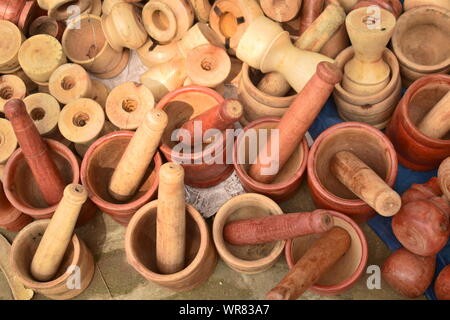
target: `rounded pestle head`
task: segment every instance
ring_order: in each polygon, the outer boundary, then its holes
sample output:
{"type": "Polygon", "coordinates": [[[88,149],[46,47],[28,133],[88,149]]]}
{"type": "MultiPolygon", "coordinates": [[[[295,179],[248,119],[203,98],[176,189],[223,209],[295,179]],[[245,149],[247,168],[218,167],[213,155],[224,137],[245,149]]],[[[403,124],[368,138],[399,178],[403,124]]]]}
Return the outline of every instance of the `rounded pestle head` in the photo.
{"type": "Polygon", "coordinates": [[[382,215],[387,217],[395,215],[401,208],[402,204],[401,198],[399,194],[392,190],[386,190],[377,196],[374,207],[378,213],[382,215]]]}
{"type": "Polygon", "coordinates": [[[342,81],[343,74],[341,70],[336,64],[324,61],[318,64],[316,71],[317,76],[324,81],[332,85],[334,85],[342,81]]]}
{"type": "Polygon", "coordinates": [[[26,107],[23,101],[19,99],[11,99],[5,104],[4,108],[4,112],[7,118],[11,121],[16,118],[22,117],[25,116],[29,117],[27,112],[26,107]]]}
{"type": "Polygon", "coordinates": [[[243,113],[243,107],[241,103],[237,100],[231,99],[226,99],[220,109],[221,115],[223,118],[234,122],[239,120],[242,117],[243,113]]]}
{"type": "Polygon", "coordinates": [[[64,198],[71,203],[77,205],[82,205],[87,200],[88,196],[88,195],[87,191],[85,187],[79,184],[70,184],[65,187],[64,192],[64,198]]]}
{"type": "Polygon", "coordinates": [[[160,184],[180,184],[184,183],[184,170],[182,166],[176,163],[172,162],[168,162],[161,166],[159,173],[160,184]]]}
{"type": "Polygon", "coordinates": [[[162,110],[158,109],[151,109],[146,115],[144,120],[143,123],[148,129],[156,131],[164,131],[167,126],[168,122],[168,117],[166,113],[162,110]]]}

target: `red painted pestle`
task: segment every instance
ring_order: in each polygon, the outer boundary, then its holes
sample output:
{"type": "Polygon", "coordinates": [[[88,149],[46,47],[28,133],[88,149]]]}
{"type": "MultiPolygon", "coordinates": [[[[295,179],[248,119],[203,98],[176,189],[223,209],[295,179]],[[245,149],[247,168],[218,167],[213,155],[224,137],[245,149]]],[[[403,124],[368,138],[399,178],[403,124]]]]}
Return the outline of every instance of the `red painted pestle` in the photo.
{"type": "Polygon", "coordinates": [[[334,222],[332,216],[325,210],[316,210],[312,212],[306,212],[292,213],[281,215],[274,215],[258,218],[239,220],[233,221],[227,224],[224,228],[224,239],[229,243],[235,245],[250,245],[264,243],[281,240],[285,240],[301,236],[326,232],[334,226],[334,222]]]}
{"type": "Polygon", "coordinates": [[[270,168],[274,163],[278,162],[278,171],[283,167],[302,140],[306,132],[325,104],[330,95],[333,91],[335,85],[341,81],[342,77],[342,71],[335,65],[328,62],[322,62],[318,64],[316,72],[297,96],[284,115],[281,119],[276,128],[279,129],[279,149],[278,157],[278,161],[272,156],[272,162],[262,164],[260,160],[266,155],[271,154],[266,151],[272,150],[271,146],[272,140],[270,137],[265,147],[259,151],[257,162],[250,167],[249,173],[252,178],[263,183],[270,183],[275,177],[278,172],[270,173],[264,172],[264,169],[270,168]]]}
{"type": "Polygon", "coordinates": [[[183,124],[181,128],[187,130],[190,135],[192,143],[196,144],[202,142],[205,132],[210,129],[217,129],[221,131],[226,129],[241,118],[243,113],[243,106],[238,100],[226,99],[221,103],[214,107],[204,112],[183,124]],[[200,136],[199,134],[195,135],[195,122],[201,123],[200,136]]]}
{"type": "Polygon", "coordinates": [[[17,99],[13,99],[5,104],[4,109],[6,116],[10,121],[22,151],[42,194],[48,205],[53,205],[58,203],[62,199],[65,184],[56,166],[51,157],[46,144],[40,135],[32,120],[26,110],[25,105],[22,100],[17,99]]]}
{"type": "Polygon", "coordinates": [[[300,21],[299,36],[308,28],[321,13],[324,7],[324,0],[303,0],[301,9],[300,14],[300,21]]]}

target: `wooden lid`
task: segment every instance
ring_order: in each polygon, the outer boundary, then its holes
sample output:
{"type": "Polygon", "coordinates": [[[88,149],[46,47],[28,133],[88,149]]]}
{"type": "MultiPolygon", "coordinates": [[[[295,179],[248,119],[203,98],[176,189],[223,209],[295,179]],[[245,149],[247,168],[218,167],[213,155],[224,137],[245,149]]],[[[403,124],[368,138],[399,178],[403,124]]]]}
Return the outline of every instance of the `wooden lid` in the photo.
{"type": "Polygon", "coordinates": [[[40,134],[44,135],[54,130],[57,126],[60,113],[60,106],[58,102],[54,97],[49,94],[45,93],[36,93],[28,96],[23,100],[26,106],[27,111],[30,115],[40,134]]]}
{"type": "Polygon", "coordinates": [[[25,39],[22,33],[17,26],[9,21],[5,20],[0,20],[0,35],[1,33],[0,42],[0,68],[2,72],[17,67],[18,62],[17,59],[18,52],[22,43],[25,39]]]}
{"type": "Polygon", "coordinates": [[[5,119],[0,118],[0,164],[6,162],[11,155],[16,149],[18,144],[14,131],[9,121],[5,119]]]}
{"type": "Polygon", "coordinates": [[[90,97],[92,86],[90,77],[84,68],[77,64],[68,63],[60,66],[53,72],[49,80],[49,88],[51,95],[55,97],[61,104],[67,104],[83,97],[90,97]]]}
{"type": "Polygon", "coordinates": [[[25,97],[27,92],[25,84],[22,79],[17,76],[13,75],[5,75],[0,77],[0,111],[4,111],[4,106],[6,102],[13,98],[22,99],[25,97]]]}

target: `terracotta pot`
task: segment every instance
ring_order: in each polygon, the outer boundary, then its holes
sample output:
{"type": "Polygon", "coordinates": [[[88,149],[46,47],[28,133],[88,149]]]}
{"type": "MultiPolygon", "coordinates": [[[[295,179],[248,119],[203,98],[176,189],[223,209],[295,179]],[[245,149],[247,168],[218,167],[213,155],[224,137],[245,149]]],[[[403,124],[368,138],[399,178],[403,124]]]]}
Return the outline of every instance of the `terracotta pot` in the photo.
{"type": "Polygon", "coordinates": [[[362,96],[369,96],[377,93],[386,87],[390,79],[390,70],[389,66],[383,59],[383,52],[394,30],[396,22],[395,16],[387,10],[380,9],[379,17],[375,18],[367,12],[367,8],[358,8],[350,12],[346,19],[346,26],[353,48],[355,49],[353,58],[348,61],[344,67],[344,78],[341,85],[348,91],[354,94],[362,96]]]}
{"type": "Polygon", "coordinates": [[[406,11],[419,6],[430,5],[441,7],[446,8],[444,9],[450,10],[450,4],[448,1],[444,0],[404,0],[404,10],[406,11]]]}
{"type": "Polygon", "coordinates": [[[315,73],[318,64],[323,61],[334,62],[329,58],[318,53],[299,49],[292,44],[288,32],[283,30],[280,25],[266,17],[260,16],[253,21],[242,36],[237,47],[237,57],[252,67],[260,70],[264,73],[273,72],[278,72],[282,74],[293,89],[299,92],[307,82],[315,73]]]}
{"type": "MultiPolygon", "coordinates": [[[[323,295],[331,295],[341,293],[347,291],[361,276],[364,273],[368,258],[368,248],[366,239],[364,233],[356,223],[348,217],[338,212],[328,211],[333,217],[335,225],[346,230],[351,238],[351,246],[345,255],[325,274],[310,288],[310,291],[323,295]]],[[[321,235],[315,235],[309,235],[288,240],[285,249],[285,255],[287,263],[291,269],[295,264],[307,250],[321,235]]]]}
{"type": "Polygon", "coordinates": [[[93,0],[47,0],[48,12],[48,16],[53,17],[59,21],[66,21],[75,15],[89,14],[92,10],[93,0]],[[69,10],[70,6],[77,6],[77,11],[73,10],[69,10]]]}
{"type": "Polygon", "coordinates": [[[109,15],[103,15],[101,19],[101,23],[104,34],[110,46],[116,51],[121,52],[124,48],[137,49],[144,45],[148,37],[148,35],[143,25],[140,13],[137,8],[137,7],[129,3],[125,3],[119,2],[113,6],[109,15]]]}
{"type": "MultiPolygon", "coordinates": [[[[179,143],[176,141],[171,141],[172,132],[187,121],[212,108],[224,101],[223,97],[213,90],[208,88],[197,86],[186,86],[171,92],[164,97],[158,104],[156,108],[164,110],[168,114],[169,122],[167,127],[162,137],[162,142],[160,149],[167,160],[172,162],[181,163],[185,171],[185,183],[191,186],[202,188],[211,187],[225,180],[233,172],[233,166],[226,163],[227,143],[218,141],[203,146],[201,150],[191,149],[191,152],[183,154],[172,149],[179,143]],[[208,156],[213,164],[209,164],[204,161],[208,156]],[[209,150],[215,150],[215,155],[212,157],[209,150]]],[[[231,125],[229,129],[234,128],[231,125]]]]}
{"type": "MultiPolygon", "coordinates": [[[[383,129],[390,120],[401,96],[401,81],[399,69],[399,64],[394,54],[388,49],[384,49],[383,58],[390,68],[390,79],[386,86],[379,92],[366,96],[354,94],[346,90],[341,83],[337,84],[333,95],[339,115],[344,121],[357,121],[369,124],[379,129],[383,129]]],[[[343,72],[344,67],[354,54],[354,47],[349,47],[336,56],[336,62],[343,72]]]]}
{"type": "Polygon", "coordinates": [[[284,97],[278,97],[267,94],[257,88],[256,84],[259,82],[263,75],[258,70],[251,68],[248,64],[244,63],[242,69],[242,71],[239,83],[238,94],[239,99],[244,106],[244,119],[240,119],[246,126],[248,123],[264,117],[282,117],[297,95],[291,91],[289,95],[284,97]]]}
{"type": "Polygon", "coordinates": [[[257,17],[265,15],[264,14],[259,4],[256,0],[238,0],[234,1],[226,0],[216,0],[214,3],[210,12],[209,21],[212,29],[217,33],[227,50],[234,54],[235,50],[236,50],[241,38],[248,27],[257,17]]]}
{"type": "Polygon", "coordinates": [[[435,286],[434,287],[436,295],[439,300],[450,300],[450,267],[448,264],[439,274],[435,282],[435,286]]]}
{"type": "Polygon", "coordinates": [[[261,0],[260,5],[265,15],[274,20],[279,22],[283,22],[291,20],[295,18],[299,12],[302,4],[302,0],[285,0],[281,1],[267,0],[261,0]]]}
{"type": "Polygon", "coordinates": [[[132,130],[137,128],[141,123],[146,113],[154,107],[154,98],[152,92],[145,86],[139,83],[128,81],[114,88],[110,93],[107,98],[105,110],[109,120],[116,126],[122,129],[132,130]]]}
{"type": "Polygon", "coordinates": [[[189,0],[190,3],[194,11],[197,20],[203,23],[207,23],[209,20],[209,16],[211,9],[211,5],[209,0],[189,0]]]}
{"type": "Polygon", "coordinates": [[[0,20],[0,31],[2,34],[0,41],[0,73],[4,74],[9,73],[13,73],[19,70],[20,68],[18,57],[18,53],[22,43],[25,39],[23,34],[17,26],[10,22],[5,20],[0,20]]]}
{"type": "Polygon", "coordinates": [[[56,20],[55,18],[47,16],[40,16],[32,22],[30,26],[29,31],[30,36],[41,34],[46,34],[52,36],[61,41],[63,33],[65,29],[64,24],[56,20]]]}
{"type": "Polygon", "coordinates": [[[223,230],[228,221],[261,217],[273,215],[282,215],[284,211],[273,201],[263,195],[252,193],[237,196],[227,201],[219,210],[215,216],[213,227],[213,237],[216,248],[220,256],[229,267],[241,273],[250,274],[254,274],[263,272],[271,268],[283,251],[286,241],[282,240],[263,244],[253,245],[232,245],[224,241],[223,230]]]}
{"type": "Polygon", "coordinates": [[[84,15],[73,20],[64,33],[62,39],[62,45],[66,54],[70,60],[82,66],[87,70],[93,73],[96,77],[105,79],[114,77],[121,73],[128,64],[129,56],[129,50],[123,50],[115,51],[108,43],[101,27],[101,18],[91,15],[84,15]],[[74,27],[79,23],[79,28],[74,27]]]}
{"type": "Polygon", "coordinates": [[[155,196],[158,186],[158,175],[159,169],[162,164],[162,160],[160,154],[156,153],[153,159],[153,164],[148,168],[142,184],[133,198],[125,203],[116,200],[109,194],[108,189],[113,170],[119,162],[127,146],[133,135],[133,132],[125,131],[120,131],[108,134],[99,139],[92,144],[88,150],[82,162],[81,171],[81,179],[82,183],[88,190],[90,199],[104,212],[109,215],[120,224],[127,225],[135,212],[151,199],[155,196]]]}
{"type": "Polygon", "coordinates": [[[27,94],[26,86],[24,82],[18,76],[12,75],[4,75],[0,77],[0,111],[3,112],[5,104],[9,101],[13,99],[23,99],[27,94]]]}
{"type": "Polygon", "coordinates": [[[83,241],[76,235],[73,236],[59,269],[54,279],[47,282],[37,282],[31,275],[30,271],[31,261],[46,229],[49,224],[49,220],[37,221],[30,224],[19,233],[12,244],[10,256],[10,262],[14,273],[26,287],[34,290],[51,299],[64,300],[73,298],[83,292],[89,285],[93,277],[95,269],[93,256],[83,241]],[[80,289],[73,289],[68,287],[68,281],[73,272],[68,269],[71,265],[79,267],[80,273],[80,289]]]}
{"type": "Polygon", "coordinates": [[[131,220],[126,232],[125,247],[128,263],[138,272],[147,279],[159,285],[175,291],[186,291],[191,290],[201,285],[208,279],[215,269],[217,261],[217,257],[206,222],[198,211],[190,205],[186,205],[186,267],[178,272],[170,274],[161,274],[156,267],[156,218],[158,199],[147,204],[140,209],[131,220]]]}
{"type": "Polygon", "coordinates": [[[10,122],[6,119],[0,118],[0,164],[4,164],[9,158],[16,149],[18,145],[18,142],[13,129],[10,122]]]}
{"type": "MultiPolygon", "coordinates": [[[[244,188],[249,192],[256,192],[267,196],[275,200],[280,201],[289,198],[297,189],[301,183],[306,167],[308,155],[308,145],[305,138],[299,145],[298,148],[289,159],[271,183],[261,183],[252,178],[248,173],[251,164],[256,160],[249,158],[249,146],[250,140],[245,136],[252,137],[254,132],[258,137],[258,147],[259,145],[259,130],[264,129],[272,129],[276,127],[280,120],[276,118],[262,118],[251,123],[244,128],[246,135],[241,138],[245,140],[239,140],[235,143],[233,155],[233,161],[236,172],[244,188]]],[[[259,147],[256,153],[255,156],[259,153],[259,147]]],[[[257,143],[252,141],[251,145],[257,143]]]]}
{"type": "Polygon", "coordinates": [[[41,135],[48,135],[57,130],[58,119],[60,114],[60,105],[56,99],[49,94],[43,93],[37,93],[28,96],[23,100],[26,106],[27,112],[28,112],[36,127],[41,135]]]}
{"type": "MultiPolygon", "coordinates": [[[[5,194],[13,206],[20,211],[36,219],[46,219],[51,218],[56,209],[58,204],[49,207],[44,200],[40,192],[30,169],[26,163],[22,149],[18,148],[13,154],[6,164],[5,171],[3,178],[5,194]]],[[[50,154],[66,184],[74,183],[78,183],[79,179],[79,165],[77,160],[73,153],[64,145],[54,140],[46,139],[47,146],[50,150],[50,154]]],[[[78,220],[78,226],[82,225],[91,219],[98,209],[90,202],[85,204],[78,220]]]]}
{"type": "Polygon", "coordinates": [[[440,188],[442,192],[449,201],[450,201],[450,157],[446,159],[440,164],[438,172],[438,176],[440,188]]]}
{"type": "Polygon", "coordinates": [[[368,221],[374,214],[374,210],[362,200],[358,199],[354,194],[338,181],[330,171],[331,158],[339,151],[351,151],[374,171],[392,188],[395,182],[398,170],[396,153],[391,143],[383,133],[371,126],[356,122],[345,122],[333,126],[324,131],[315,141],[309,153],[307,168],[308,176],[308,185],[311,191],[313,200],[317,207],[341,212],[348,215],[358,223],[368,221]]]}
{"type": "Polygon", "coordinates": [[[51,36],[41,34],[28,38],[22,45],[19,51],[18,58],[23,71],[35,82],[41,85],[46,85],[51,75],[58,67],[66,62],[66,57],[62,49],[60,42],[55,38],[51,36]]]}
{"type": "Polygon", "coordinates": [[[37,5],[35,1],[15,0],[3,0],[0,4],[0,20],[8,20],[15,24],[25,33],[27,33],[29,24],[36,17],[38,9],[37,5]]]}
{"type": "Polygon", "coordinates": [[[436,169],[443,160],[450,155],[450,142],[448,134],[441,139],[436,139],[428,137],[421,132],[417,127],[418,124],[429,111],[450,89],[450,75],[433,74],[419,79],[410,86],[403,97],[400,101],[388,126],[386,132],[396,149],[400,163],[408,168],[418,171],[425,171],[436,169]]]}
{"type": "Polygon", "coordinates": [[[145,5],[142,12],[142,17],[145,28],[151,37],[161,43],[167,43],[181,39],[193,24],[194,20],[194,11],[189,1],[165,0],[152,0],[145,5]]]}
{"type": "Polygon", "coordinates": [[[18,210],[13,207],[6,197],[3,188],[3,186],[0,182],[0,227],[10,231],[17,232],[19,231],[27,225],[32,222],[33,219],[30,216],[23,214],[18,210]]]}
{"type": "Polygon", "coordinates": [[[414,81],[426,75],[437,73],[448,73],[450,70],[450,57],[448,53],[450,50],[450,12],[444,8],[432,6],[420,6],[409,10],[402,15],[399,19],[394,33],[392,37],[392,44],[393,50],[399,60],[403,82],[406,87],[414,81]]]}

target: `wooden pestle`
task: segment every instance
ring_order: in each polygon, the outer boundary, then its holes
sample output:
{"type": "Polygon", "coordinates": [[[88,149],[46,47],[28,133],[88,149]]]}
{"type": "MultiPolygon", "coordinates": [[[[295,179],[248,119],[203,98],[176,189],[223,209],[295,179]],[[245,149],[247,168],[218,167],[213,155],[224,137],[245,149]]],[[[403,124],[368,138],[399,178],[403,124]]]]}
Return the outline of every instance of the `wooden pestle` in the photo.
{"type": "Polygon", "coordinates": [[[301,9],[300,14],[300,24],[299,35],[302,35],[308,28],[316,19],[320,14],[322,11],[324,6],[325,0],[303,0],[301,9]]]}
{"type": "MultiPolygon", "coordinates": [[[[328,62],[320,62],[317,67],[316,72],[297,96],[277,125],[276,129],[279,129],[279,148],[278,159],[272,159],[271,163],[278,162],[279,170],[281,169],[301,142],[305,133],[319,113],[330,95],[333,91],[335,84],[340,82],[342,78],[342,71],[335,65],[328,62]]],[[[270,183],[275,177],[277,173],[273,174],[265,174],[261,169],[272,166],[269,164],[262,164],[260,160],[262,155],[268,155],[267,150],[272,150],[271,147],[272,140],[269,138],[264,150],[259,151],[257,162],[251,165],[249,171],[249,175],[254,179],[263,183],[270,183]]]]}
{"type": "Polygon", "coordinates": [[[72,238],[74,229],[81,209],[83,205],[86,201],[88,196],[87,191],[82,185],[76,184],[70,184],[64,190],[64,194],[41,240],[31,263],[31,273],[36,280],[44,282],[52,280],[59,268],[68,246],[72,238]]]}
{"type": "Polygon", "coordinates": [[[285,277],[280,281],[278,285],[269,292],[266,297],[269,300],[295,300],[313,285],[342,257],[343,257],[350,247],[351,243],[351,238],[347,231],[339,227],[334,227],[319,238],[298,261],[285,277]]]}
{"type": "Polygon", "coordinates": [[[238,100],[230,99],[223,100],[223,102],[188,121],[181,126],[181,129],[188,130],[193,144],[202,143],[205,132],[211,129],[216,129],[223,131],[242,117],[243,111],[243,106],[238,100]],[[195,122],[201,122],[201,135],[195,135],[195,122]]]}
{"type": "Polygon", "coordinates": [[[334,226],[334,221],[331,215],[325,210],[316,210],[311,212],[306,212],[292,213],[281,215],[273,215],[260,218],[245,219],[232,221],[225,226],[223,232],[225,240],[229,243],[235,245],[250,245],[290,239],[301,236],[326,232],[334,226]]]}
{"type": "Polygon", "coordinates": [[[425,117],[420,123],[418,127],[421,132],[427,136],[432,138],[439,139],[443,138],[447,133],[450,129],[450,90],[428,113],[425,117]]]}
{"type": "Polygon", "coordinates": [[[143,121],[134,134],[119,162],[112,176],[109,186],[109,193],[116,199],[120,201],[125,201],[134,195],[141,181],[157,150],[163,133],[168,123],[168,118],[166,113],[162,110],[156,109],[152,109],[146,115],[143,121]]]}
{"type": "Polygon", "coordinates": [[[13,99],[6,103],[4,109],[6,116],[10,121],[27,163],[31,170],[35,180],[44,198],[48,205],[53,205],[58,203],[61,199],[63,195],[65,184],[52,158],[45,142],[41,137],[37,129],[30,116],[27,112],[26,107],[22,100],[17,99],[13,99]]]}
{"type": "Polygon", "coordinates": [[[402,204],[400,196],[385,183],[377,174],[354,154],[349,151],[340,151],[335,154],[331,160],[330,165],[330,170],[335,177],[352,192],[365,202],[377,212],[384,216],[394,216],[400,209],[402,204]]]}
{"type": "MultiPolygon", "coordinates": [[[[300,36],[294,44],[297,48],[315,52],[319,52],[327,42],[344,23],[346,15],[342,7],[337,3],[332,2],[330,5],[326,6],[325,10],[316,18],[300,36]]],[[[276,72],[272,72],[265,75],[256,86],[262,91],[273,96],[283,96],[287,94],[291,87],[282,74],[276,72]]]]}
{"type": "Polygon", "coordinates": [[[173,274],[183,269],[185,261],[185,242],[186,224],[184,178],[184,168],[177,163],[169,162],[160,167],[159,178],[158,202],[157,213],[157,224],[156,249],[157,267],[162,274],[173,274]]]}

